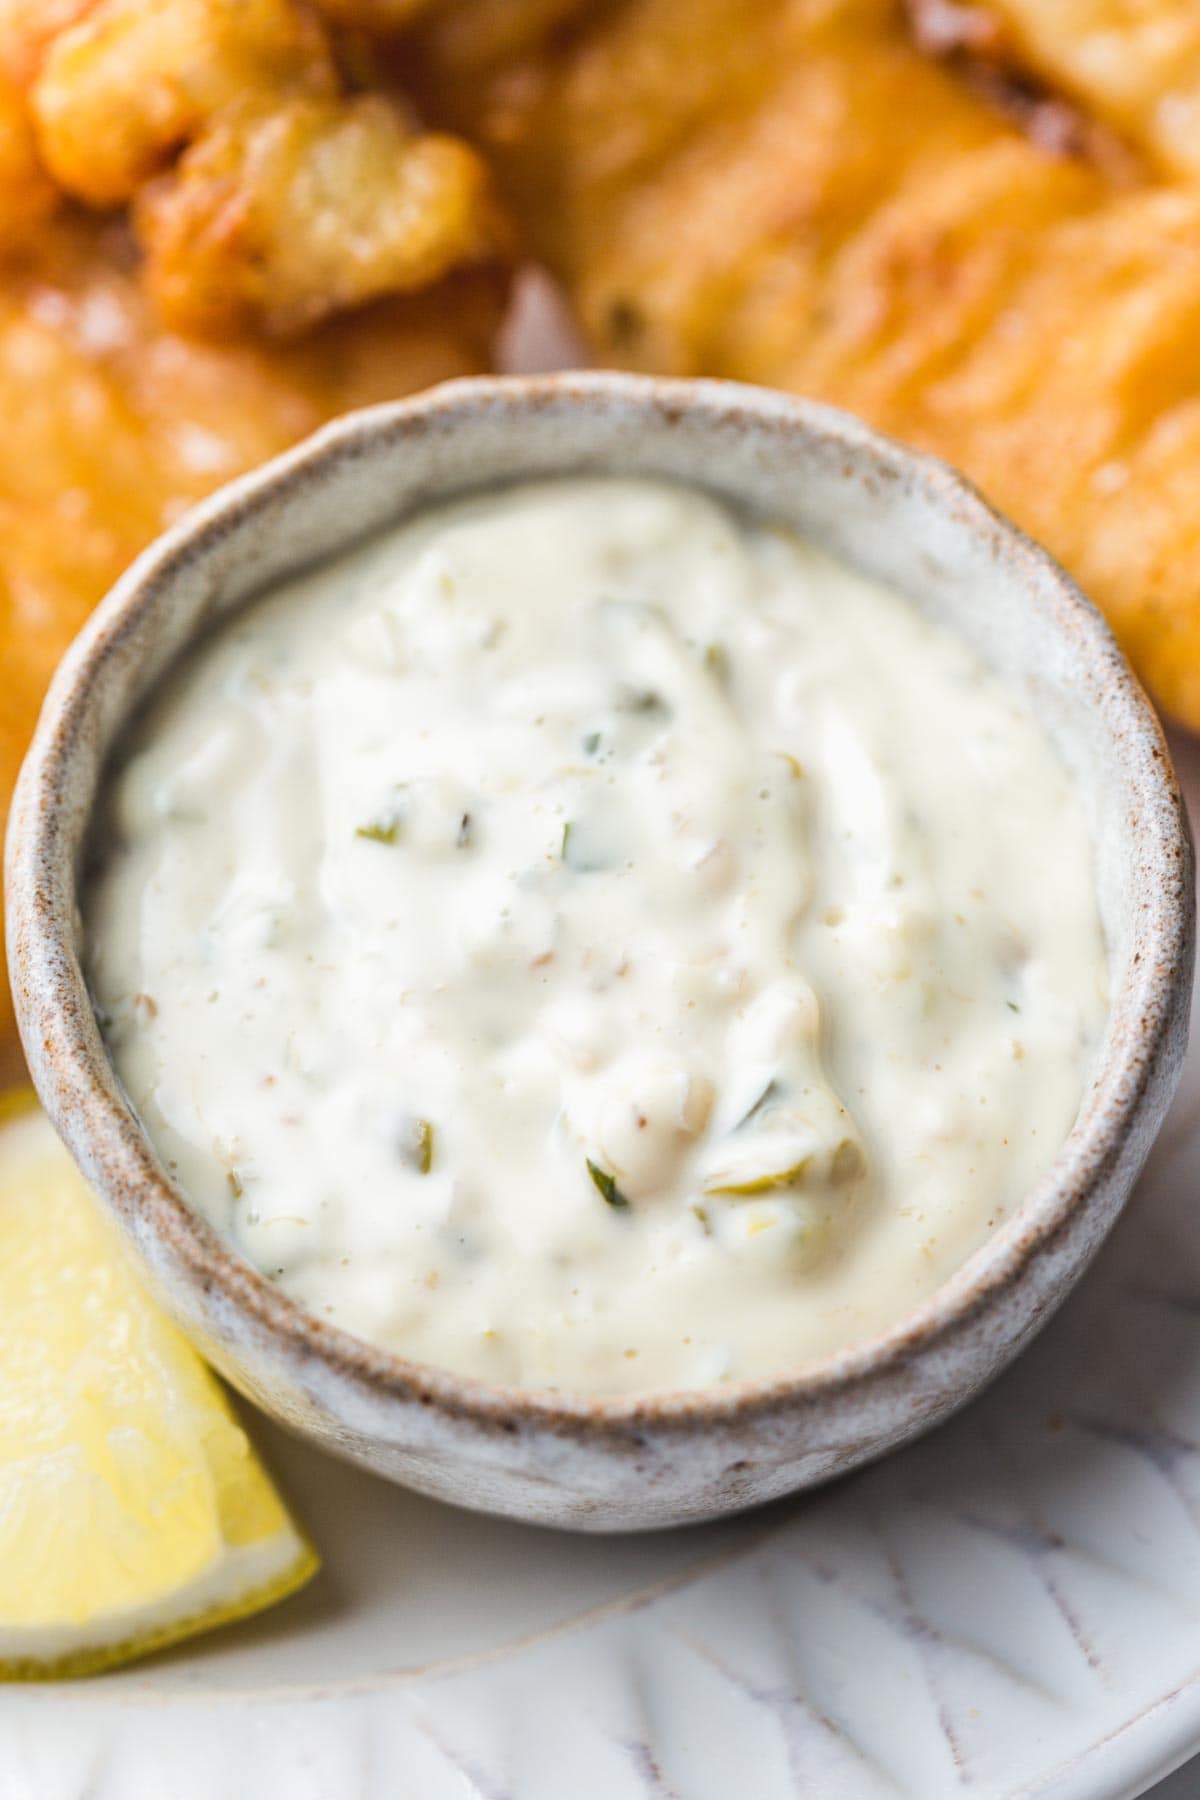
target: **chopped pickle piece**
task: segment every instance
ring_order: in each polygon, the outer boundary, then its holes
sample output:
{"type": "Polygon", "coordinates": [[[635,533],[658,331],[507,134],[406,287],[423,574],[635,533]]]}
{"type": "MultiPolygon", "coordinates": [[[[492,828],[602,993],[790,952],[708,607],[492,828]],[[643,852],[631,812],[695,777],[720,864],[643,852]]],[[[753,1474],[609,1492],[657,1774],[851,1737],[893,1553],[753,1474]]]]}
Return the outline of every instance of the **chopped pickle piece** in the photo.
{"type": "Polygon", "coordinates": [[[752,1196],[777,1189],[800,1186],[811,1163],[811,1158],[805,1157],[792,1164],[769,1169],[761,1173],[738,1175],[736,1171],[718,1171],[705,1179],[704,1188],[707,1193],[742,1196],[752,1196]]]}
{"type": "Polygon", "coordinates": [[[434,1128],[430,1121],[423,1119],[414,1119],[406,1126],[401,1147],[401,1153],[405,1161],[421,1175],[428,1174],[432,1167],[434,1148],[434,1128]]]}
{"type": "Polygon", "coordinates": [[[587,1157],[586,1166],[593,1183],[607,1204],[614,1208],[620,1209],[629,1207],[629,1200],[618,1188],[615,1178],[587,1157]]]}
{"type": "Polygon", "coordinates": [[[355,836],[369,841],[392,846],[402,837],[407,806],[398,799],[389,802],[369,819],[355,828],[355,836]]]}
{"type": "Polygon", "coordinates": [[[372,821],[356,827],[355,835],[360,838],[388,845],[396,844],[400,828],[398,819],[392,818],[385,821],[381,820],[372,821]]]}
{"type": "Polygon", "coordinates": [[[865,1172],[866,1162],[860,1145],[848,1136],[833,1143],[823,1142],[810,1124],[798,1119],[781,1121],[776,1128],[766,1127],[743,1140],[733,1137],[703,1175],[703,1188],[706,1193],[742,1196],[761,1194],[772,1190],[847,1185],[865,1172]]]}

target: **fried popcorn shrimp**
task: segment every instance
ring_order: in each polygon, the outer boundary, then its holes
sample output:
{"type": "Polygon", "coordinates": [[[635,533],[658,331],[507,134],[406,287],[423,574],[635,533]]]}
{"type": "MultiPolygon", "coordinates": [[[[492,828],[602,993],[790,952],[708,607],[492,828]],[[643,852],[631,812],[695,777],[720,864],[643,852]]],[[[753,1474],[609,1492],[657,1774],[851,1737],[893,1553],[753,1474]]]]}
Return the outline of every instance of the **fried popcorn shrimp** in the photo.
{"type": "Polygon", "coordinates": [[[56,207],[59,197],[56,188],[40,164],[32,126],[24,98],[18,89],[0,75],[0,252],[27,236],[30,230],[56,207]]]}
{"type": "Polygon", "coordinates": [[[38,72],[50,43],[69,27],[77,23],[98,5],[99,0],[0,0],[0,72],[19,89],[27,88],[38,72]]]}
{"type": "Polygon", "coordinates": [[[251,95],[335,95],[340,83],[331,47],[319,20],[298,0],[177,0],[151,5],[142,0],[105,0],[51,42],[31,94],[42,157],[51,175],[67,192],[96,207],[124,203],[182,145],[200,133],[217,112],[251,95]]]}
{"type": "Polygon", "coordinates": [[[378,95],[344,101],[298,101],[261,115],[249,109],[222,120],[184,156],[175,171],[150,187],[136,210],[139,234],[147,255],[146,279],[168,325],[205,333],[253,322],[274,335],[291,335],[330,313],[382,296],[416,289],[439,279],[452,268],[493,257],[502,246],[503,233],[486,168],[475,152],[453,137],[414,135],[395,107],[378,95]]]}

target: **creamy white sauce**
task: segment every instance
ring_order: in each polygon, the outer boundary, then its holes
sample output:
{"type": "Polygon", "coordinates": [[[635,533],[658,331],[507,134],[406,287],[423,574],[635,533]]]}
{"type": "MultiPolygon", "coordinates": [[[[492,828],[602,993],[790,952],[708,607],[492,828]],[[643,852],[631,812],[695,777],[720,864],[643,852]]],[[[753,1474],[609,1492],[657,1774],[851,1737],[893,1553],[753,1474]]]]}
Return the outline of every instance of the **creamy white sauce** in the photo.
{"type": "Polygon", "coordinates": [[[645,481],[577,479],[523,486],[427,513],[250,605],[189,659],[138,731],[111,789],[105,863],[86,895],[87,957],[100,1020],[133,1103],[187,1194],[250,1260],[314,1312],[413,1357],[511,1384],[608,1391],[691,1386],[783,1371],[895,1322],[946,1278],[1009,1212],[1052,1159],[1072,1124],[1105,1015],[1106,965],[1082,804],[1024,699],[908,604],[787,533],[751,524],[698,492],[645,481]]]}

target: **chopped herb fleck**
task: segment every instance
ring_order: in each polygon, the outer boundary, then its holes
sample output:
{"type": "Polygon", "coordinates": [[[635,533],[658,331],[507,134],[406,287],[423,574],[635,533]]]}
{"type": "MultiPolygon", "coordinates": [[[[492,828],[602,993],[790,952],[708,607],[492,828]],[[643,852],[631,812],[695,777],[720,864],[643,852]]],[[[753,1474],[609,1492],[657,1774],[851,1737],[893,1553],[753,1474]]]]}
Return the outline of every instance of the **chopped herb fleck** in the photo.
{"type": "Polygon", "coordinates": [[[594,731],[585,735],[582,740],[582,748],[585,754],[589,756],[595,755],[599,748],[602,740],[602,734],[598,731],[594,731]]]}
{"type": "Polygon", "coordinates": [[[355,835],[360,838],[386,845],[394,845],[401,837],[403,826],[403,812],[400,805],[393,805],[384,808],[375,817],[356,827],[355,835]]]}
{"type": "Polygon", "coordinates": [[[434,1127],[427,1119],[416,1119],[410,1122],[401,1151],[405,1159],[419,1174],[425,1175],[431,1171],[434,1149],[434,1127]]]}
{"type": "Polygon", "coordinates": [[[614,1177],[587,1157],[586,1162],[587,1169],[593,1183],[607,1204],[616,1209],[628,1208],[629,1204],[627,1197],[620,1191],[614,1177]]]}
{"type": "Polygon", "coordinates": [[[463,848],[468,846],[472,843],[474,834],[474,823],[470,812],[464,812],[461,817],[456,842],[457,848],[463,848]]]}
{"type": "Polygon", "coordinates": [[[1006,1000],[1006,1004],[1010,1011],[1014,1013],[1019,1013],[1020,1009],[1019,1005],[1010,1000],[1006,1000]]]}

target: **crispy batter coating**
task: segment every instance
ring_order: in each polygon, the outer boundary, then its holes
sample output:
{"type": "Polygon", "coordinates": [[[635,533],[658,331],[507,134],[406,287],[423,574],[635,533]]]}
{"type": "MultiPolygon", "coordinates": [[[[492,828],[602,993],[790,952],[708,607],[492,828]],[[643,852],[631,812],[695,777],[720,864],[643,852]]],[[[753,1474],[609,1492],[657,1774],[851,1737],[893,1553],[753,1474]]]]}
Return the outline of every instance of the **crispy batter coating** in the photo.
{"type": "MultiPolygon", "coordinates": [[[[323,327],[292,348],[267,348],[252,340],[200,345],[158,327],[143,295],[127,240],[117,233],[67,217],[43,229],[35,261],[9,270],[0,297],[0,496],[0,830],[17,769],[53,666],[89,611],[133,556],[190,504],[223,481],[271,456],[344,409],[411,392],[435,381],[485,369],[502,302],[502,283],[494,272],[463,276],[406,301],[392,301],[323,327]]],[[[7,983],[0,966],[0,1068],[12,1023],[7,983]]]]}
{"type": "MultiPolygon", "coordinates": [[[[986,6],[973,6],[981,31],[988,16],[996,22],[996,36],[989,53],[1010,65],[1030,69],[1120,131],[1157,161],[1164,172],[1194,179],[1200,175],[1200,7],[1195,0],[986,0],[986,6]]],[[[963,9],[934,0],[944,13],[963,9]]]]}
{"type": "Polygon", "coordinates": [[[289,335],[336,311],[391,293],[408,292],[438,280],[452,268],[485,260],[503,251],[506,236],[485,164],[457,138],[413,134],[395,107],[378,94],[341,101],[297,100],[263,113],[250,106],[227,115],[193,146],[173,171],[146,190],[136,212],[139,235],[147,255],[147,282],[167,324],[186,331],[211,332],[252,323],[275,335],[289,335]]]}
{"type": "Polygon", "coordinates": [[[429,30],[429,44],[442,59],[452,60],[458,76],[477,75],[505,59],[535,48],[568,20],[595,10],[607,0],[314,0],[320,11],[331,20],[379,38],[391,39],[418,23],[429,30]]]}
{"type": "MultiPolygon", "coordinates": [[[[435,0],[418,14],[423,48],[431,66],[452,68],[460,81],[474,81],[488,73],[499,73],[514,60],[538,52],[565,31],[611,7],[612,0],[435,0]]],[[[336,0],[337,4],[355,4],[364,12],[372,0],[336,0]]]]}
{"type": "Polygon", "coordinates": [[[524,225],[573,296],[598,358],[627,367],[734,377],[793,388],[857,410],[886,430],[951,458],[1061,559],[1110,615],[1135,663],[1167,710],[1200,728],[1200,515],[1193,500],[1200,468],[1200,189],[1122,182],[1084,158],[1047,153],[976,93],[958,70],[922,56],[892,0],[626,0],[598,11],[583,30],[502,63],[472,83],[429,30],[412,53],[428,101],[447,122],[473,125],[498,163],[524,225]]]}
{"type": "Polygon", "coordinates": [[[169,0],[169,4],[146,5],[143,0],[103,0],[80,22],[51,41],[31,94],[44,164],[65,191],[94,206],[110,206],[128,200],[178,147],[197,135],[218,112],[249,94],[336,95],[340,83],[329,40],[314,15],[294,0],[169,0]]]}
{"type": "Polygon", "coordinates": [[[98,4],[98,0],[0,0],[0,72],[19,89],[27,88],[38,72],[50,43],[65,30],[79,21],[98,4]]]}
{"type": "Polygon", "coordinates": [[[410,25],[421,15],[426,13],[444,0],[316,0],[319,10],[333,21],[377,35],[386,36],[397,33],[410,25]]]}
{"type": "Polygon", "coordinates": [[[58,202],[58,192],[40,164],[31,123],[23,94],[9,81],[0,74],[0,251],[24,239],[40,220],[53,211],[58,202]]]}
{"type": "MultiPolygon", "coordinates": [[[[444,136],[418,133],[403,102],[393,94],[347,94],[333,39],[305,0],[175,0],[149,8],[139,0],[102,0],[48,44],[30,93],[41,160],[63,190],[94,207],[133,202],[147,261],[147,282],[168,327],[202,334],[256,326],[277,337],[305,331],[331,313],[437,282],[452,268],[506,255],[509,239],[485,164],[467,145],[444,136]]],[[[0,235],[8,184],[0,152],[0,235]]]]}

